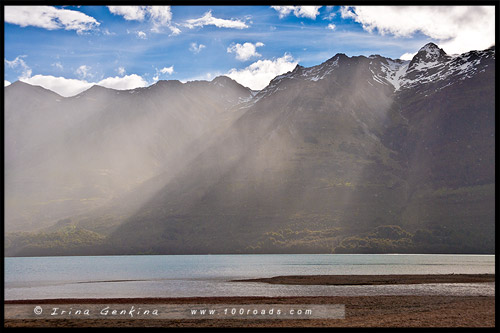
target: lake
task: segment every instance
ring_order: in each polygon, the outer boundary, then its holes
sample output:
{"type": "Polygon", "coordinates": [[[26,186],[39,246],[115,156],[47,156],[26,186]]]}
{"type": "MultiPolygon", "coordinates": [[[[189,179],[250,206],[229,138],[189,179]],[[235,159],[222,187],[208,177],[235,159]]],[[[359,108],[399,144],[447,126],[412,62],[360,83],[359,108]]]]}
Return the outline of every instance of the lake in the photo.
{"type": "Polygon", "coordinates": [[[463,296],[470,295],[495,296],[494,283],[423,284],[419,285],[343,286],[316,286],[272,285],[257,283],[229,282],[230,280],[289,275],[318,275],[419,274],[472,274],[495,273],[495,255],[391,255],[387,254],[373,255],[343,255],[339,254],[291,255],[168,255],[112,256],[50,257],[27,257],[5,258],[5,299],[107,298],[160,297],[258,296],[351,296],[374,295],[452,295],[463,296]]]}

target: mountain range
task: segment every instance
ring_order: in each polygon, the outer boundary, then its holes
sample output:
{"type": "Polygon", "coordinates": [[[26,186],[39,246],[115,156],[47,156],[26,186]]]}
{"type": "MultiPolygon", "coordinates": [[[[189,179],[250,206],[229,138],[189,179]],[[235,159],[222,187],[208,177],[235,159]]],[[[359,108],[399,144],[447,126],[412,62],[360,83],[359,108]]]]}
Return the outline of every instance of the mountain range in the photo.
{"type": "Polygon", "coordinates": [[[65,98],[43,88],[17,82],[5,88],[5,205],[6,255],[28,255],[240,253],[494,253],[495,199],[495,47],[451,56],[431,42],[420,49],[411,61],[395,60],[378,55],[350,57],[340,53],[316,67],[305,68],[299,65],[292,71],[276,77],[264,89],[255,92],[222,75],[209,82],[160,81],[150,87],[121,91],[95,86],[77,96],[65,98]]]}

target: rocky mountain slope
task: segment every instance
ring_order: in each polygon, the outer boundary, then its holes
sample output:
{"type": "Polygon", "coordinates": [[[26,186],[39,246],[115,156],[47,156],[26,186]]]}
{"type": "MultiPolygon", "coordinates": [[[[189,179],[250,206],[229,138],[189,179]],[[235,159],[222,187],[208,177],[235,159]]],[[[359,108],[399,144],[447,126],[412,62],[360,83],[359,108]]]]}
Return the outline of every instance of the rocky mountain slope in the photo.
{"type": "MultiPolygon", "coordinates": [[[[316,253],[433,252],[494,253],[494,166],[495,146],[494,129],[495,107],[494,102],[495,48],[451,56],[431,43],[424,46],[411,61],[394,60],[377,55],[353,57],[339,54],[319,65],[309,68],[298,66],[291,72],[278,76],[252,98],[247,90],[238,90],[224,116],[228,121],[216,132],[208,130],[178,150],[180,155],[189,153],[182,166],[170,172],[165,163],[151,173],[156,175],[110,205],[88,214],[75,215],[51,230],[72,227],[71,232],[97,232],[96,243],[91,247],[12,246],[11,254],[42,252],[130,254],[143,253],[266,253],[312,252],[316,253]],[[141,202],[124,214],[124,202],[141,202]]],[[[166,140],[158,140],[159,146],[164,148],[166,140]]],[[[12,239],[12,244],[19,244],[20,237],[12,239]]]]}
{"type": "MultiPolygon", "coordinates": [[[[219,77],[210,82],[202,81],[183,84],[178,81],[160,81],[150,87],[121,91],[95,86],[77,96],[65,98],[43,88],[17,82],[5,88],[6,160],[6,231],[38,229],[52,224],[56,221],[99,206],[128,191],[162,171],[172,175],[189,158],[188,147],[206,132],[213,133],[227,126],[238,113],[230,111],[231,107],[251,97],[251,91],[226,77],[219,77]]],[[[189,148],[194,155],[196,148],[189,148]]]]}

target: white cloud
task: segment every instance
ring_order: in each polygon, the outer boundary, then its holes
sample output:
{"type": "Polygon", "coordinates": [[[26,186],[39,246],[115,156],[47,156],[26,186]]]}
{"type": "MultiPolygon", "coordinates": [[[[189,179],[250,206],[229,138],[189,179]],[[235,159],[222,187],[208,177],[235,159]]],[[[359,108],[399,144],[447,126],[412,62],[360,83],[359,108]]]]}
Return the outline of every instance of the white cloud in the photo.
{"type": "Polygon", "coordinates": [[[69,79],[62,77],[56,77],[49,75],[36,75],[32,77],[19,79],[22,81],[29,84],[41,86],[55,92],[64,97],[68,97],[76,95],[88,89],[94,85],[98,85],[109,88],[120,90],[134,89],[134,88],[147,86],[147,82],[140,76],[135,74],[131,74],[123,77],[109,77],[97,82],[89,82],[85,80],[69,79]]]}
{"type": "Polygon", "coordinates": [[[22,73],[20,77],[23,78],[30,77],[32,73],[32,72],[31,68],[26,64],[26,62],[22,59],[26,57],[26,55],[21,55],[17,57],[14,60],[10,61],[6,59],[4,61],[6,65],[10,68],[16,69],[20,69],[22,73]]]}
{"type": "Polygon", "coordinates": [[[174,71],[174,67],[172,66],[168,67],[165,67],[160,70],[161,73],[163,74],[167,74],[171,75],[174,71]]]}
{"type": "MultiPolygon", "coordinates": [[[[152,24],[151,32],[161,32],[163,27],[168,27],[172,31],[172,35],[177,35],[181,32],[180,29],[171,25],[172,18],[172,14],[170,6],[108,6],[109,11],[113,14],[123,16],[124,20],[137,21],[145,21],[147,18],[152,24]]],[[[142,38],[146,36],[141,36],[137,35],[142,38]]]]}
{"type": "Polygon", "coordinates": [[[137,37],[141,39],[145,39],[147,38],[147,34],[145,32],[141,31],[137,31],[136,33],[137,37]]]}
{"type": "Polygon", "coordinates": [[[329,14],[324,17],[323,16],[323,20],[327,20],[329,21],[333,20],[334,17],[335,19],[336,13],[333,12],[329,14]]]}
{"type": "Polygon", "coordinates": [[[171,67],[164,67],[161,69],[160,70],[156,68],[156,72],[154,77],[153,78],[153,82],[157,82],[160,78],[160,74],[166,75],[165,74],[172,75],[174,71],[174,66],[169,66],[171,67]]]}
{"type": "Polygon", "coordinates": [[[336,27],[335,24],[331,24],[333,23],[329,24],[328,23],[327,29],[334,30],[335,30],[336,27]]]}
{"type": "Polygon", "coordinates": [[[202,27],[208,25],[213,25],[220,28],[227,28],[244,29],[249,27],[245,22],[238,20],[229,20],[217,18],[213,17],[211,11],[207,11],[201,18],[195,19],[190,19],[186,21],[185,26],[191,29],[195,27],[202,27]]]}
{"type": "Polygon", "coordinates": [[[154,32],[160,32],[162,27],[166,26],[170,26],[171,21],[172,19],[172,15],[171,11],[170,6],[150,6],[148,9],[153,26],[151,30],[154,32]]]}
{"type": "Polygon", "coordinates": [[[417,53],[405,53],[399,57],[401,58],[399,59],[404,60],[412,60],[413,58],[416,54],[417,53]]]}
{"type": "Polygon", "coordinates": [[[182,32],[181,31],[179,28],[172,25],[169,26],[169,27],[172,32],[171,35],[174,36],[178,35],[182,32]]]}
{"type": "Polygon", "coordinates": [[[90,66],[85,65],[81,65],[80,68],[79,66],[75,72],[80,78],[84,79],[88,77],[92,77],[92,76],[89,72],[91,68],[90,66]]]}
{"type": "Polygon", "coordinates": [[[236,53],[236,59],[243,61],[245,61],[253,57],[259,57],[262,55],[256,52],[256,48],[264,46],[264,44],[260,42],[255,43],[257,44],[254,44],[247,42],[243,44],[243,45],[238,43],[231,46],[227,48],[227,52],[230,53],[236,53]]]}
{"type": "Polygon", "coordinates": [[[145,87],[149,84],[140,76],[136,74],[132,74],[121,77],[109,77],[102,80],[97,83],[98,85],[109,88],[120,90],[125,90],[132,89],[140,87],[145,87]]]}
{"type": "Polygon", "coordinates": [[[319,8],[323,7],[321,6],[271,6],[271,8],[272,8],[279,12],[279,17],[282,18],[289,15],[292,11],[296,17],[302,17],[309,18],[314,20],[319,13],[319,8]]]}
{"type": "Polygon", "coordinates": [[[292,70],[296,67],[297,63],[290,54],[285,54],[283,57],[271,60],[258,60],[247,67],[243,69],[231,69],[226,75],[241,84],[254,90],[260,90],[267,86],[272,79],[278,75],[285,73],[292,70]]]}
{"type": "Polygon", "coordinates": [[[271,8],[272,8],[279,12],[279,17],[282,18],[286,17],[288,15],[292,12],[295,7],[296,6],[271,6],[271,8]]]}
{"type": "Polygon", "coordinates": [[[108,6],[109,11],[113,14],[122,16],[127,20],[132,20],[143,21],[145,17],[147,11],[146,10],[146,6],[108,6]]]}
{"type": "Polygon", "coordinates": [[[45,88],[55,92],[62,96],[66,97],[73,96],[90,88],[93,84],[88,82],[84,80],[72,79],[67,79],[63,77],[56,77],[49,75],[37,75],[27,78],[20,78],[20,81],[33,85],[41,86],[45,88]]]}
{"type": "Polygon", "coordinates": [[[4,9],[5,22],[18,25],[22,27],[33,26],[53,30],[57,29],[74,30],[78,33],[82,33],[95,28],[101,24],[96,19],[78,11],[66,9],[60,9],[49,6],[5,6],[4,9]]]}
{"type": "MultiPolygon", "coordinates": [[[[73,96],[86,90],[96,84],[105,87],[121,90],[130,89],[147,86],[147,82],[139,75],[133,74],[120,77],[109,77],[97,82],[89,82],[85,79],[94,76],[89,73],[91,67],[86,65],[81,65],[75,72],[81,79],[69,79],[62,77],[57,77],[50,75],[39,75],[31,76],[32,71],[22,59],[27,56],[22,55],[17,57],[11,61],[5,59],[5,65],[11,68],[20,68],[22,72],[18,79],[29,84],[40,86],[55,92],[62,96],[66,97],[73,96]]],[[[118,71],[120,75],[124,75],[126,70],[122,67],[118,67],[118,71]]],[[[170,68],[161,69],[166,73],[170,71],[170,68]]],[[[60,63],[55,63],[55,67],[60,63]]],[[[7,79],[4,84],[7,84],[7,79]]],[[[173,65],[171,68],[173,72],[173,65]]]]}
{"type": "Polygon", "coordinates": [[[471,50],[480,50],[492,46],[495,42],[495,6],[490,6],[367,6],[341,7],[341,18],[351,18],[362,25],[363,29],[370,32],[377,30],[379,34],[391,34],[397,37],[405,37],[420,32],[440,42],[436,43],[448,53],[462,53],[471,50]]]}
{"type": "Polygon", "coordinates": [[[202,44],[198,44],[194,42],[190,44],[190,46],[189,50],[194,53],[196,54],[200,52],[202,49],[206,47],[206,46],[202,44]]]}
{"type": "Polygon", "coordinates": [[[10,85],[12,83],[10,81],[6,80],[4,80],[4,87],[6,87],[10,85]]]}
{"type": "Polygon", "coordinates": [[[117,71],[119,75],[124,75],[126,72],[125,68],[121,66],[121,67],[118,68],[117,71]]]}

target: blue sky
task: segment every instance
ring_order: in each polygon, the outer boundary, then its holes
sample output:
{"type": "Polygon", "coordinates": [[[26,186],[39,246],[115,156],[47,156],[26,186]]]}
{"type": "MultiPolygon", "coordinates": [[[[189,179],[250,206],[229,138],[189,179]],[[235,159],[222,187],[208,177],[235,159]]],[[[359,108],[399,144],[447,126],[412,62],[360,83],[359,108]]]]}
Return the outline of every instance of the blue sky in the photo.
{"type": "Polygon", "coordinates": [[[291,70],[298,64],[308,67],[320,64],[340,52],[350,56],[379,54],[396,59],[401,57],[408,59],[426,43],[432,41],[449,53],[461,53],[474,49],[484,49],[494,44],[494,7],[395,7],[283,6],[279,7],[261,6],[174,6],[146,7],[68,6],[60,7],[38,6],[19,7],[5,6],[5,51],[4,55],[5,85],[20,79],[28,83],[40,85],[66,96],[74,95],[95,84],[117,89],[127,89],[154,84],[157,80],[176,79],[184,82],[199,79],[210,80],[219,75],[226,75],[253,89],[261,89],[275,76],[291,70]]]}

